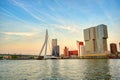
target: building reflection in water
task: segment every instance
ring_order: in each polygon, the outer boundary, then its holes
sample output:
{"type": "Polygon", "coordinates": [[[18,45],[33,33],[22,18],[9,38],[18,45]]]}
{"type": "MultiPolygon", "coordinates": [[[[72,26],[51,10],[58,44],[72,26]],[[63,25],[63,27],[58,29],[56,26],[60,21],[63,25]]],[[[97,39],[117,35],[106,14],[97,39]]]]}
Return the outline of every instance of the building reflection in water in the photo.
{"type": "Polygon", "coordinates": [[[52,69],[50,69],[50,73],[51,79],[60,80],[71,80],[69,77],[71,76],[69,70],[70,72],[70,67],[69,69],[71,62],[70,64],[68,60],[52,60],[48,61],[50,62],[49,66],[50,65],[49,67],[52,69]]]}
{"type": "Polygon", "coordinates": [[[52,78],[56,78],[61,77],[59,71],[60,73],[59,68],[60,68],[59,65],[59,61],[57,60],[51,60],[50,69],[51,67],[50,72],[50,74],[52,78]]]}
{"type": "Polygon", "coordinates": [[[83,72],[84,77],[82,78],[85,79],[96,79],[94,80],[102,79],[107,80],[111,79],[111,77],[109,69],[109,61],[106,59],[107,60],[103,59],[104,60],[100,59],[89,59],[84,62],[86,63],[82,65],[85,65],[82,67],[86,67],[85,70],[85,72],[83,72]]]}
{"type": "Polygon", "coordinates": [[[107,59],[78,59],[74,60],[76,59],[73,59],[69,60],[46,60],[46,64],[45,62],[46,65],[44,65],[44,74],[45,76],[43,77],[49,77],[47,78],[53,79],[53,78],[55,79],[62,78],[60,79],[65,78],[62,80],[66,79],[64,80],[94,80],[92,79],[97,80],[101,79],[103,80],[107,80],[111,79],[111,77],[109,67],[109,60],[107,59]]]}

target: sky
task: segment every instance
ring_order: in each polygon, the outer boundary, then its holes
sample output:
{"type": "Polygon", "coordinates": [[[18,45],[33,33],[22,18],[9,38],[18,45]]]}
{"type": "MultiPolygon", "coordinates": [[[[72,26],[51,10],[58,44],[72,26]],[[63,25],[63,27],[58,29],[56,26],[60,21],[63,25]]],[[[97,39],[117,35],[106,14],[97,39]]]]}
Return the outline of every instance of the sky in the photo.
{"type": "MultiPolygon", "coordinates": [[[[15,54],[33,54],[38,55],[43,44],[45,36],[45,30],[48,29],[49,39],[49,46],[51,46],[51,39],[53,39],[57,38],[58,42],[58,45],[60,45],[60,52],[62,55],[64,47],[66,46],[71,50],[77,49],[76,40],[83,41],[84,41],[83,34],[83,29],[99,25],[99,24],[103,24],[107,25],[108,31],[108,51],[109,49],[109,44],[112,43],[116,43],[118,47],[118,45],[120,41],[120,0],[0,0],[0,54],[4,53],[15,54]]],[[[52,47],[48,47],[48,53],[50,53],[52,47]]],[[[120,50],[119,47],[118,50],[120,50]]]]}

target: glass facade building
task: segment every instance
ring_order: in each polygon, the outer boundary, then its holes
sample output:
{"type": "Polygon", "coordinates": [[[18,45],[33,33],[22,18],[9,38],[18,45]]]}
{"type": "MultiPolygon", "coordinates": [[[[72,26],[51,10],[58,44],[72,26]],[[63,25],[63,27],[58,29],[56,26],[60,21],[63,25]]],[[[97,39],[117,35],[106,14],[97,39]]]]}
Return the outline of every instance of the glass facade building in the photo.
{"type": "Polygon", "coordinates": [[[57,45],[57,39],[52,39],[52,56],[57,56],[58,58],[59,54],[59,45],[57,45]]]}

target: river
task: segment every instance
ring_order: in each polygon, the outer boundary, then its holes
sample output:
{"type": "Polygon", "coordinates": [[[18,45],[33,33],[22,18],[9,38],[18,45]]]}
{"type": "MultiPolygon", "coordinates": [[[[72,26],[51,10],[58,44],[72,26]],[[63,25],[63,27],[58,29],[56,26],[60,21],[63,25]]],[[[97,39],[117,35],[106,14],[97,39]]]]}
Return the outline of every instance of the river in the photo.
{"type": "Polygon", "coordinates": [[[60,60],[0,60],[0,80],[120,80],[120,60],[118,59],[64,59],[60,60]]]}

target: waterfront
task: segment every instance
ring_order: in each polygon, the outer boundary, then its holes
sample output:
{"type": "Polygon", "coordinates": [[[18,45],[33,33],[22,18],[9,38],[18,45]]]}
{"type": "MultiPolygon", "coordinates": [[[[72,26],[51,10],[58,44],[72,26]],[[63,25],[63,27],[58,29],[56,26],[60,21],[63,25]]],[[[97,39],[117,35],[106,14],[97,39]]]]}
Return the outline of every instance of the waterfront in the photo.
{"type": "Polygon", "coordinates": [[[0,60],[0,80],[47,80],[45,79],[50,80],[47,78],[50,78],[54,80],[58,79],[61,80],[92,80],[90,79],[99,80],[119,80],[120,78],[120,60],[118,59],[66,59],[68,60],[62,59],[64,60],[0,60]]]}

